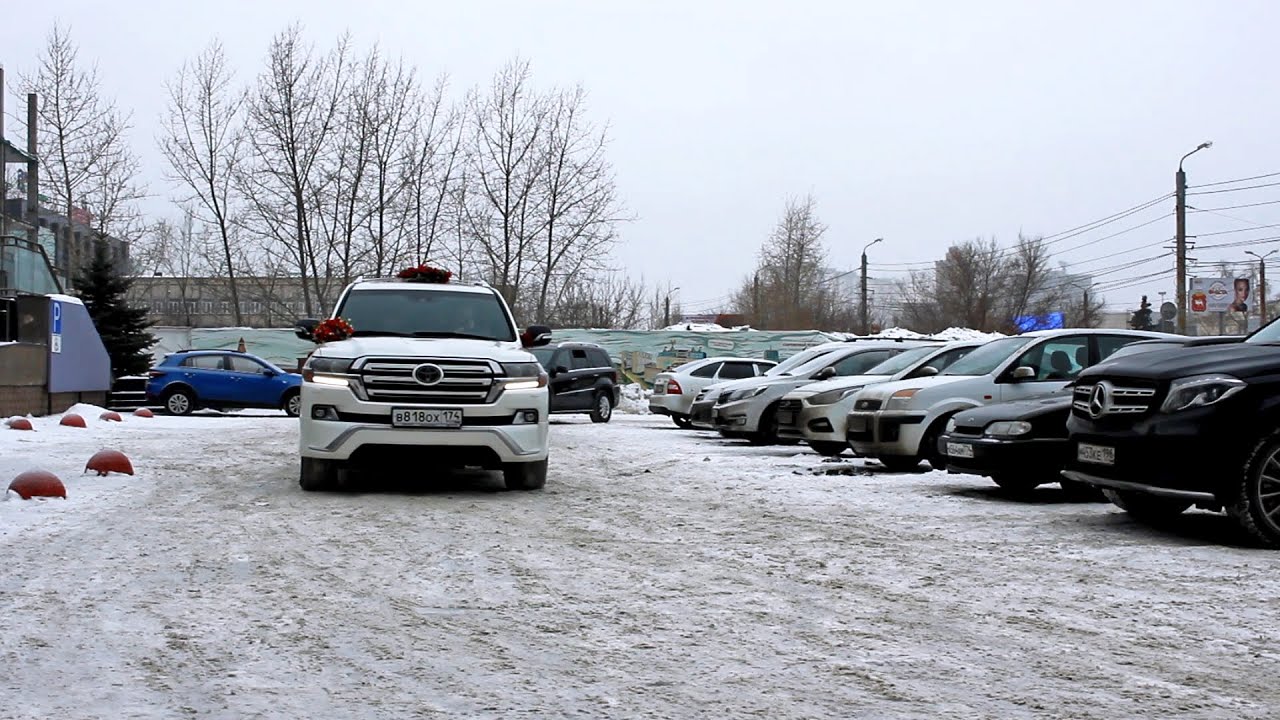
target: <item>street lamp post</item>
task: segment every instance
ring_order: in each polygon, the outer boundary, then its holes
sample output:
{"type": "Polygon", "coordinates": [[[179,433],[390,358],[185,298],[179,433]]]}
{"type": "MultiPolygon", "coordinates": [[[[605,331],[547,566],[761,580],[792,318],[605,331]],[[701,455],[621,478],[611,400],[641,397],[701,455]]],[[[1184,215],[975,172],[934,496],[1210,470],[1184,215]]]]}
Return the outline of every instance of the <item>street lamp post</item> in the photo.
{"type": "Polygon", "coordinates": [[[1273,250],[1263,255],[1250,251],[1245,251],[1245,253],[1259,259],[1259,300],[1258,304],[1260,316],[1260,326],[1266,324],[1267,320],[1267,301],[1265,267],[1265,260],[1272,255],[1280,251],[1273,250]]]}
{"type": "Polygon", "coordinates": [[[861,266],[860,315],[861,335],[869,335],[868,298],[868,290],[867,286],[868,272],[867,250],[872,246],[883,241],[883,238],[878,238],[864,246],[861,255],[861,266]]]}
{"type": "Polygon", "coordinates": [[[1176,300],[1178,308],[1178,332],[1186,335],[1187,295],[1186,258],[1186,228],[1185,224],[1186,192],[1186,177],[1182,166],[1186,159],[1200,150],[1212,147],[1212,142],[1208,141],[1199,145],[1180,159],[1175,177],[1176,217],[1176,300]]]}

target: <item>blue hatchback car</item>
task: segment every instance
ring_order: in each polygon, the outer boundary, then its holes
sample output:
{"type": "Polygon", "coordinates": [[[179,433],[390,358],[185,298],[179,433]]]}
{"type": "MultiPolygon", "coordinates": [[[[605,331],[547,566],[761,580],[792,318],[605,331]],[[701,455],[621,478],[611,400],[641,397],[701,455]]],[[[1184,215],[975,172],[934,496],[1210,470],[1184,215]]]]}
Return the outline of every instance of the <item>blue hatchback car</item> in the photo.
{"type": "Polygon", "coordinates": [[[202,408],[225,410],[256,408],[279,408],[292,417],[299,415],[301,375],[287,372],[265,360],[250,354],[223,350],[191,350],[169,354],[150,372],[146,388],[148,403],[160,406],[170,414],[185,415],[202,408]]]}

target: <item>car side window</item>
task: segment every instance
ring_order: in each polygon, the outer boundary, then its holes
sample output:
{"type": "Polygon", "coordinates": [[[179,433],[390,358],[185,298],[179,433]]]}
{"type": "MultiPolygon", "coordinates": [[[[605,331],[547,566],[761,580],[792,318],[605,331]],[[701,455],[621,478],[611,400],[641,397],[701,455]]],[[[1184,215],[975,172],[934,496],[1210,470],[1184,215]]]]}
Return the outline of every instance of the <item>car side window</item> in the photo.
{"type": "Polygon", "coordinates": [[[217,355],[199,355],[189,357],[184,360],[183,365],[191,368],[207,370],[219,370],[223,369],[223,356],[217,355]]]}
{"type": "Polygon", "coordinates": [[[875,350],[855,354],[847,357],[833,364],[837,375],[842,376],[850,376],[863,374],[867,370],[879,364],[896,353],[892,350],[875,350]]]}
{"type": "Polygon", "coordinates": [[[593,364],[587,354],[586,350],[582,349],[573,349],[571,352],[571,369],[576,370],[581,370],[593,367],[593,364]]]}
{"type": "Polygon", "coordinates": [[[733,362],[726,362],[720,370],[719,379],[726,380],[732,380],[749,378],[754,376],[755,369],[751,363],[733,362]]]}
{"type": "Polygon", "coordinates": [[[1053,338],[1037,344],[1023,354],[1012,367],[1028,367],[1035,371],[1035,379],[1039,381],[1065,381],[1074,379],[1081,371],[1090,365],[1089,336],[1065,336],[1053,338]]]}
{"type": "Polygon", "coordinates": [[[718,362],[713,362],[698,368],[689,374],[693,377],[708,378],[714,378],[720,369],[722,364],[718,362]]]}
{"type": "Polygon", "coordinates": [[[613,363],[607,352],[602,349],[594,349],[589,352],[596,366],[602,368],[613,368],[613,363]]]}
{"type": "Polygon", "coordinates": [[[249,358],[236,356],[229,357],[232,372],[244,373],[259,374],[266,370],[265,366],[249,358]]]}
{"type": "Polygon", "coordinates": [[[1118,350],[1134,342],[1151,339],[1137,336],[1117,335],[1100,335],[1093,338],[1096,344],[1097,356],[1099,362],[1105,360],[1118,350]]]}

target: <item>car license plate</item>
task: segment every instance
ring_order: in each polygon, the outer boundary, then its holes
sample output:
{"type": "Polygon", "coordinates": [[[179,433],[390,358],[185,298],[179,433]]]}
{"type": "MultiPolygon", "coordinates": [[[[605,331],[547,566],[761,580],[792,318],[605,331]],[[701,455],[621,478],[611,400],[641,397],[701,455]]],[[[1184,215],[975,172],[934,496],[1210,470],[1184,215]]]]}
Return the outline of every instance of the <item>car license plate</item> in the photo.
{"type": "Polygon", "coordinates": [[[964,458],[974,458],[974,449],[972,445],[961,443],[948,442],[946,446],[947,455],[951,457],[964,458]]]}
{"type": "Polygon", "coordinates": [[[1077,457],[1080,462],[1101,465],[1114,465],[1115,461],[1115,448],[1079,443],[1078,448],[1077,457]]]}
{"type": "Polygon", "coordinates": [[[794,424],[795,420],[795,412],[784,411],[783,412],[779,412],[777,417],[779,425],[785,425],[789,426],[794,424]]]}
{"type": "Polygon", "coordinates": [[[392,427],[456,429],[462,427],[463,415],[462,410],[458,409],[428,408],[392,408],[392,427]]]}

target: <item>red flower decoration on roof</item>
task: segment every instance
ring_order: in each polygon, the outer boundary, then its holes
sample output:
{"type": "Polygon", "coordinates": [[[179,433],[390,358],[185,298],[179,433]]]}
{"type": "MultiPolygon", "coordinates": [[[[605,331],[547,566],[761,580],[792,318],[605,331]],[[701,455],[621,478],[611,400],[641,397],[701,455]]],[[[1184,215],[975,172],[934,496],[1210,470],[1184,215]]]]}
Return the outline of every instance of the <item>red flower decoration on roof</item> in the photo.
{"type": "Polygon", "coordinates": [[[312,336],[316,343],[336,342],[348,339],[353,335],[354,329],[350,323],[340,318],[331,318],[319,323],[313,331],[312,336]]]}
{"type": "Polygon", "coordinates": [[[397,278],[411,282],[442,284],[447,284],[454,275],[451,271],[422,264],[418,266],[406,268],[397,273],[397,278]]]}

